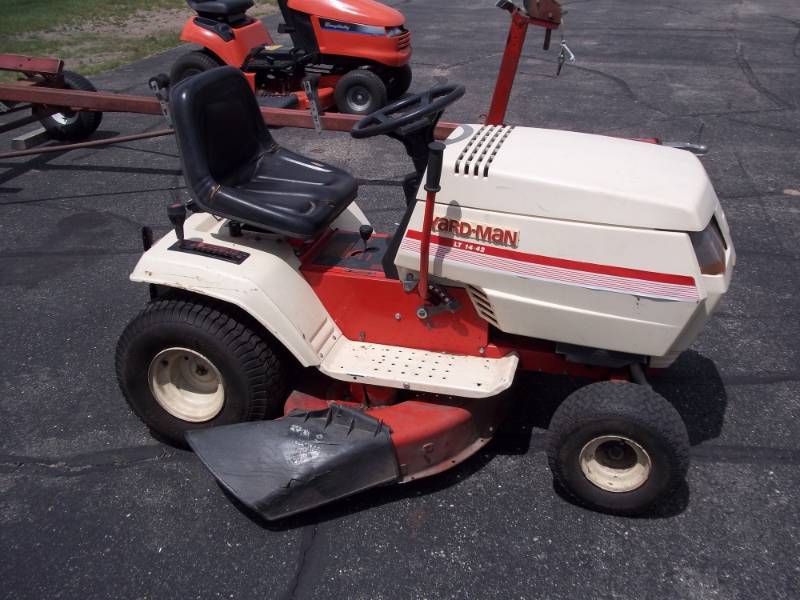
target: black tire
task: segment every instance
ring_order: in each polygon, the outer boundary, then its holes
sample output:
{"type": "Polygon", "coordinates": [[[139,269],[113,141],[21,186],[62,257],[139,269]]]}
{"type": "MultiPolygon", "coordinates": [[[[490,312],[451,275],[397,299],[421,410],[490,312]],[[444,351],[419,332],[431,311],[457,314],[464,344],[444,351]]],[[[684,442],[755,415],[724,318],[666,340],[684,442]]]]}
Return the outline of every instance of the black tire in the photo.
{"type": "Polygon", "coordinates": [[[412,82],[413,76],[410,65],[405,65],[398,68],[388,70],[384,80],[387,87],[388,99],[392,101],[399,98],[408,91],[412,82]]]}
{"type": "Polygon", "coordinates": [[[285,369],[278,350],[272,347],[273,341],[243,314],[226,304],[209,299],[167,298],[153,301],[126,327],[117,345],[115,363],[119,386],[132,409],[161,439],[186,448],[185,433],[191,430],[279,416],[285,397],[285,369]],[[216,416],[202,422],[191,422],[172,415],[156,399],[149,384],[149,371],[154,358],[168,348],[186,348],[201,355],[219,371],[224,387],[224,401],[216,416]]]}
{"type": "Polygon", "coordinates": [[[178,58],[173,65],[170,71],[170,83],[173,85],[187,78],[212,69],[221,66],[222,62],[215,57],[203,51],[193,51],[178,58]]]}
{"type": "MultiPolygon", "coordinates": [[[[63,141],[80,141],[89,137],[101,124],[103,116],[101,112],[85,111],[71,111],[67,110],[44,117],[45,107],[36,104],[33,108],[33,116],[44,115],[38,119],[51,138],[63,141]]],[[[74,72],[65,70],[63,72],[65,88],[74,90],[96,92],[96,88],[88,79],[74,72]]]]}
{"type": "MultiPolygon", "coordinates": [[[[579,389],[565,399],[553,415],[548,432],[548,461],[556,483],[579,503],[598,511],[621,515],[635,515],[649,512],[658,504],[669,497],[683,484],[689,463],[689,437],[684,423],[678,412],[668,401],[648,387],[630,383],[600,382],[579,389]],[[650,464],[649,474],[639,486],[625,491],[608,491],[588,478],[581,466],[581,454],[584,448],[590,472],[592,458],[615,469],[613,473],[625,473],[639,455],[634,445],[615,439],[600,443],[602,436],[619,437],[632,441],[645,451],[650,464]],[[596,454],[589,451],[593,446],[597,448],[596,454]]],[[[596,470],[592,476],[603,481],[603,474],[596,470]]],[[[621,485],[611,476],[612,485],[621,485]]]]}
{"type": "Polygon", "coordinates": [[[347,72],[338,82],[335,88],[335,99],[338,110],[343,113],[359,115],[367,115],[381,108],[387,104],[387,90],[385,84],[378,75],[371,71],[364,69],[347,72]]]}

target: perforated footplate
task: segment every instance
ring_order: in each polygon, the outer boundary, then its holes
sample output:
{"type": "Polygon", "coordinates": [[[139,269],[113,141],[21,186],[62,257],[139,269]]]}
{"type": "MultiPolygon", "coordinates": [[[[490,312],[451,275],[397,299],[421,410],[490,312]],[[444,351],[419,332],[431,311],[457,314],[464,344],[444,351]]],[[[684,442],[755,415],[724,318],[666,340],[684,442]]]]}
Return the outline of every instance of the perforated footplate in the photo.
{"type": "Polygon", "coordinates": [[[511,386],[518,362],[517,355],[512,355],[499,359],[493,359],[456,355],[352,341],[340,338],[319,367],[322,372],[337,379],[411,390],[476,398],[494,396],[511,386]]]}

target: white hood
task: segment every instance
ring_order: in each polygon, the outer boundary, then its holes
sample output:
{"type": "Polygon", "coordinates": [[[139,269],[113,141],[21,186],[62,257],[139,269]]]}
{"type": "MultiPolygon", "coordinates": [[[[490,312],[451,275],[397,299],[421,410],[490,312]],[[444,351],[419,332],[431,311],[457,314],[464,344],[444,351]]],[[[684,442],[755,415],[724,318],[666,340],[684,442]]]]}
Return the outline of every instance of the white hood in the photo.
{"type": "Polygon", "coordinates": [[[603,136],[537,128],[461,125],[448,137],[442,177],[442,189],[436,203],[452,204],[484,210],[580,222],[677,231],[700,231],[706,227],[719,201],[700,161],[690,152],[657,145],[603,136]]]}

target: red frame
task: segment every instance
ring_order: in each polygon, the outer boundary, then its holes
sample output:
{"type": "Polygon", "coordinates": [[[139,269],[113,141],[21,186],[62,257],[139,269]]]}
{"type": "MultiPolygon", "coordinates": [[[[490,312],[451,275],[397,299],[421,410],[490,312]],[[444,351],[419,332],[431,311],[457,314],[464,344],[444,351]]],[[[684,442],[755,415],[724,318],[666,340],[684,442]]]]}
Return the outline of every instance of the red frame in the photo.
{"type": "MultiPolygon", "coordinates": [[[[466,291],[462,288],[448,288],[451,297],[460,303],[462,308],[454,314],[442,312],[423,322],[416,315],[417,309],[423,304],[418,294],[405,292],[401,281],[387,278],[380,268],[351,269],[316,265],[314,261],[336,234],[329,234],[324,236],[302,256],[301,272],[346,338],[374,343],[466,355],[479,356],[488,343],[488,323],[478,315],[466,291]]],[[[374,237],[389,237],[379,234],[374,237]]]]}
{"type": "MultiPolygon", "coordinates": [[[[416,310],[423,304],[418,293],[406,292],[401,281],[387,278],[382,270],[376,267],[359,269],[323,266],[313,263],[337,234],[355,236],[354,232],[328,232],[310,244],[298,243],[301,262],[300,271],[346,338],[351,340],[472,356],[500,358],[514,352],[519,355],[521,370],[559,375],[568,375],[598,380],[630,378],[627,370],[598,367],[569,362],[566,357],[556,352],[556,343],[507,334],[493,328],[478,314],[466,289],[458,287],[444,287],[445,291],[462,305],[456,313],[442,312],[425,321],[416,317],[416,310]]],[[[372,237],[388,237],[388,234],[376,234],[372,237]]]]}
{"type": "Polygon", "coordinates": [[[29,76],[36,74],[44,76],[56,76],[61,74],[64,64],[61,59],[49,57],[34,57],[22,55],[4,54],[0,54],[0,71],[14,71],[21,72],[29,76]]]}
{"type": "Polygon", "coordinates": [[[485,125],[503,125],[519,62],[526,38],[528,26],[532,24],[543,27],[547,30],[548,41],[552,29],[558,28],[561,20],[561,10],[557,3],[551,3],[545,18],[537,18],[521,11],[515,7],[506,9],[512,14],[510,27],[489,111],[485,121],[485,125]]]}

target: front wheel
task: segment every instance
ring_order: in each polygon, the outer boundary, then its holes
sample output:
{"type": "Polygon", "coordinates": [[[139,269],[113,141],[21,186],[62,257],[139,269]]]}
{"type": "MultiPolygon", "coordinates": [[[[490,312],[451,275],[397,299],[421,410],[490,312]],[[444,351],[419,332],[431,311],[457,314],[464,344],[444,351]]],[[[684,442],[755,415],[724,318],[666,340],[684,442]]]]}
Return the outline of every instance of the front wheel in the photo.
{"type": "Polygon", "coordinates": [[[159,436],[178,446],[186,446],[185,433],[192,430],[278,416],[284,399],[284,368],[270,338],[256,325],[227,305],[204,299],[164,299],[154,301],[127,326],[118,342],[115,361],[119,385],[132,410],[159,436]]]}
{"type": "Polygon", "coordinates": [[[629,383],[601,382],[583,387],[566,398],[556,411],[551,421],[548,434],[548,461],[556,482],[578,502],[590,508],[611,514],[634,515],[648,512],[657,504],[671,496],[684,480],[689,465],[689,438],[684,422],[674,407],[665,399],[648,387],[629,383]]]}
{"type": "MultiPolygon", "coordinates": [[[[93,111],[79,111],[65,110],[50,115],[46,115],[44,106],[35,105],[33,109],[34,116],[38,117],[40,122],[50,137],[56,140],[77,142],[89,137],[100,126],[102,119],[102,113],[93,111]]],[[[91,92],[98,91],[89,80],[75,72],[63,70],[64,85],[66,89],[91,92]]]]}
{"type": "Polygon", "coordinates": [[[387,102],[387,89],[385,84],[378,75],[371,71],[364,69],[347,72],[337,83],[334,91],[337,108],[340,112],[358,115],[368,115],[385,106],[387,102]]]}

